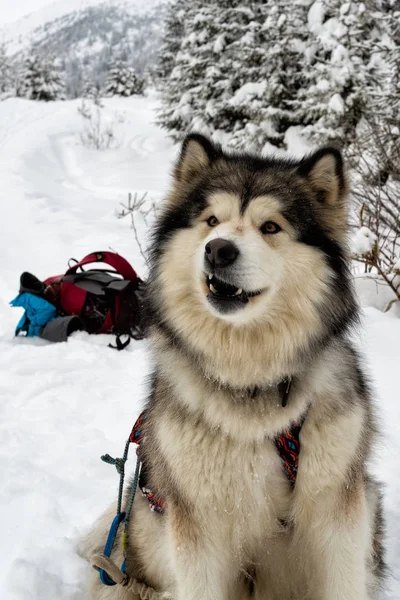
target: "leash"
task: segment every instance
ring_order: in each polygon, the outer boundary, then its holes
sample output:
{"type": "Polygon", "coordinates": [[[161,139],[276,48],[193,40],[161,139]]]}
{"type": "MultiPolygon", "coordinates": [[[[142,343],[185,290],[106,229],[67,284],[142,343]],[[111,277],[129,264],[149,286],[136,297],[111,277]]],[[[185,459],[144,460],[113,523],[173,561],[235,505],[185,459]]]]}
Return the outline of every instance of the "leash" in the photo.
{"type": "Polygon", "coordinates": [[[110,574],[114,583],[121,585],[124,589],[132,592],[137,595],[143,600],[171,600],[172,596],[170,594],[157,592],[154,588],[138,581],[125,573],[121,572],[111,559],[99,554],[94,554],[91,560],[92,564],[94,567],[110,574]]]}
{"type": "MultiPolygon", "coordinates": [[[[135,423],[128,439],[125,444],[122,458],[114,458],[107,454],[101,456],[101,460],[108,464],[114,465],[119,475],[119,481],[117,507],[117,513],[111,525],[104,549],[103,554],[94,554],[91,559],[92,566],[99,571],[100,580],[104,585],[109,586],[119,585],[139,596],[143,600],[166,600],[171,598],[170,594],[157,592],[154,588],[129,576],[126,572],[126,560],[129,543],[129,524],[137,489],[142,468],[142,463],[140,455],[140,443],[143,438],[142,426],[147,416],[147,411],[143,411],[135,423]],[[129,449],[132,443],[138,445],[135,472],[125,511],[122,511],[123,490],[125,478],[125,465],[128,459],[129,449]],[[120,569],[111,558],[111,555],[119,528],[122,523],[124,530],[121,536],[122,547],[124,559],[120,569]]],[[[151,509],[157,512],[164,512],[164,501],[147,489],[142,488],[142,492],[147,499],[151,509]]]]}
{"type": "MultiPolygon", "coordinates": [[[[115,565],[110,559],[111,554],[120,525],[123,523],[124,529],[122,536],[122,546],[124,558],[123,562],[119,570],[125,576],[126,564],[126,557],[128,545],[128,528],[140,473],[141,463],[139,453],[137,455],[136,467],[131,489],[128,500],[126,511],[122,512],[122,507],[123,491],[125,476],[125,464],[128,458],[129,448],[132,441],[130,436],[126,443],[122,458],[113,458],[108,454],[101,456],[101,459],[108,464],[114,465],[119,475],[119,482],[117,508],[117,513],[110,528],[103,553],[104,558],[109,559],[107,564],[111,563],[115,565]]],[[[92,557],[92,565],[98,568],[101,581],[104,585],[111,586],[116,585],[116,581],[114,577],[110,577],[109,573],[100,565],[96,558],[96,565],[93,561],[98,555],[92,557]]],[[[112,569],[115,576],[115,568],[112,569]]],[[[126,583],[121,584],[126,586],[126,583]]]]}

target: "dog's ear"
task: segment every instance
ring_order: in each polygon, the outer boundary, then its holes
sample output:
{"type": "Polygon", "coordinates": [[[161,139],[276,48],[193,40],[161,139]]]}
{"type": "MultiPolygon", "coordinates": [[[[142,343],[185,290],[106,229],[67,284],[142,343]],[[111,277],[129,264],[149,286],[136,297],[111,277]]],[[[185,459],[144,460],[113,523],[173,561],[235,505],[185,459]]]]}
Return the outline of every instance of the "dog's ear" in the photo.
{"type": "Polygon", "coordinates": [[[174,170],[174,176],[176,180],[181,181],[189,182],[203,173],[211,164],[215,160],[220,156],[221,152],[220,148],[212,143],[209,139],[202,135],[194,133],[187,136],[183,142],[180,156],[174,170]]]}
{"type": "Polygon", "coordinates": [[[301,177],[305,178],[315,193],[315,197],[320,204],[329,207],[333,207],[344,199],[348,191],[348,187],[343,160],[341,153],[338,149],[330,147],[320,149],[302,160],[298,167],[298,172],[301,177]]]}

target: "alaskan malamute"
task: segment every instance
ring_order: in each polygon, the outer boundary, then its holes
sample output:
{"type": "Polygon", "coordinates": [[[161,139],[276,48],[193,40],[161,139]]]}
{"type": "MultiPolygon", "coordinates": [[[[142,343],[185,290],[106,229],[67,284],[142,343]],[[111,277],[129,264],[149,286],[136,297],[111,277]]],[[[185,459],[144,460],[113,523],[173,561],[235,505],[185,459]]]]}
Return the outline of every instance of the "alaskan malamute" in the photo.
{"type": "MultiPolygon", "coordinates": [[[[193,134],[186,138],[174,172],[173,185],[154,233],[148,289],[149,323],[154,365],[141,451],[149,486],[166,504],[162,514],[149,510],[148,499],[138,492],[135,500],[127,559],[127,574],[176,600],[365,600],[376,598],[384,577],[383,526],[379,488],[368,474],[367,464],[376,431],[373,406],[358,355],[346,336],[358,318],[346,246],[347,222],[347,185],[341,153],[325,147],[299,161],[225,153],[202,135],[193,134]]],[[[137,598],[121,586],[104,587],[93,569],[92,599],[137,598]]],[[[101,551],[113,514],[110,510],[87,539],[87,555],[101,551]]],[[[116,562],[122,562],[120,547],[115,549],[116,562]]]]}

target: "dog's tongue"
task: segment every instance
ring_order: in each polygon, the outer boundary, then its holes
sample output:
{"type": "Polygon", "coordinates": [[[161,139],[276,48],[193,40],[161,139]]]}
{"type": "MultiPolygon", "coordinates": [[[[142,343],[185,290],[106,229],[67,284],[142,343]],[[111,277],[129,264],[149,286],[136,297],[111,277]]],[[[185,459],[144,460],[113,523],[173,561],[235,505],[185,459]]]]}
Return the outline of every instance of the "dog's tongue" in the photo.
{"type": "Polygon", "coordinates": [[[218,293],[222,295],[227,295],[227,296],[231,295],[233,296],[238,289],[238,288],[225,283],[219,280],[215,277],[210,281],[218,293]]]}

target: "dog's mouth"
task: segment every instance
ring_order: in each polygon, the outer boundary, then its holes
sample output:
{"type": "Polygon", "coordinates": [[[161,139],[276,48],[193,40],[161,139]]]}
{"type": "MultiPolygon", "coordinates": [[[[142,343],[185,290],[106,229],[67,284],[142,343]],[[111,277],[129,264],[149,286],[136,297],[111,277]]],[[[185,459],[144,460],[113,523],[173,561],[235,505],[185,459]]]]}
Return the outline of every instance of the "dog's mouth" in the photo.
{"type": "Polygon", "coordinates": [[[251,291],[247,291],[243,289],[227,283],[219,279],[213,274],[206,274],[206,285],[208,289],[208,293],[207,298],[213,306],[217,308],[222,312],[230,312],[244,306],[248,303],[249,299],[258,296],[262,293],[262,290],[251,291]]]}

